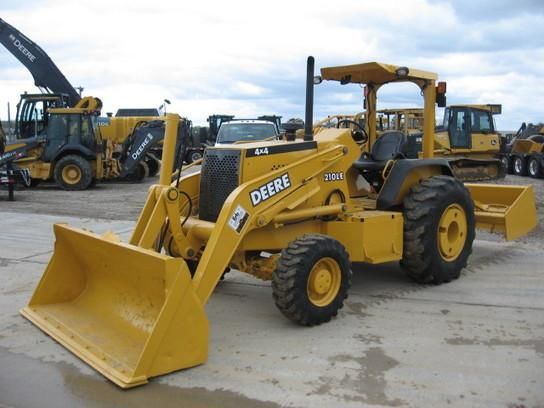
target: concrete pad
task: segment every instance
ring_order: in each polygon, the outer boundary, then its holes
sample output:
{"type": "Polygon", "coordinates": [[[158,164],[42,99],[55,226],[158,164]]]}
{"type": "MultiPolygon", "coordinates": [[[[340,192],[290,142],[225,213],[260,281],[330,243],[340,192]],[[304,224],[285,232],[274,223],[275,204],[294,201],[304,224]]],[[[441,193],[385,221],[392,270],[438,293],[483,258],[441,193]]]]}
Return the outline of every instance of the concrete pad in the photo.
{"type": "Polygon", "coordinates": [[[17,312],[28,300],[46,265],[52,246],[51,223],[61,219],[100,232],[110,229],[127,235],[133,223],[25,214],[11,214],[0,220],[0,229],[9,232],[0,237],[0,405],[33,407],[62,406],[147,406],[155,404],[201,407],[279,407],[447,406],[470,407],[544,406],[544,305],[543,252],[531,246],[500,242],[476,241],[470,263],[459,280],[440,286],[419,285],[407,280],[397,263],[378,266],[355,265],[353,283],[348,300],[337,318],[327,324],[311,328],[298,327],[282,317],[272,301],[270,284],[233,270],[218,286],[206,308],[211,328],[209,361],[201,366],[153,379],[150,384],[135,390],[121,391],[20,316],[17,312]]]}

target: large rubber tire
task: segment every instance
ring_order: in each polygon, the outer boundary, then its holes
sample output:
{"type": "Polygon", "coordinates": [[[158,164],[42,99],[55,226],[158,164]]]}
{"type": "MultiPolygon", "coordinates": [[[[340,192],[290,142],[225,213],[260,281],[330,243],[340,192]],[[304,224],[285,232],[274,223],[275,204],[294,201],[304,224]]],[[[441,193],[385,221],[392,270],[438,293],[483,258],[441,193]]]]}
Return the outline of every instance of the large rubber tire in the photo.
{"type": "Polygon", "coordinates": [[[71,191],[84,190],[90,187],[93,179],[93,175],[90,162],[84,158],[78,155],[67,155],[60,159],[56,164],[54,170],[54,178],[56,182],[62,189],[71,191]]]}
{"type": "Polygon", "coordinates": [[[156,176],[160,168],[160,162],[157,158],[149,156],[145,158],[145,163],[147,164],[149,171],[149,177],[153,177],[156,176]]]}
{"type": "Polygon", "coordinates": [[[350,267],[349,256],[343,246],[337,241],[325,235],[313,234],[302,236],[289,244],[287,248],[283,249],[272,277],[273,298],[278,309],[289,319],[304,326],[312,326],[327,322],[337,314],[347,296],[351,281],[352,273],[350,267]]]}
{"type": "Polygon", "coordinates": [[[503,165],[506,169],[507,174],[513,174],[513,171],[512,160],[509,155],[504,154],[501,158],[502,163],[503,161],[503,165]]]}
{"type": "Polygon", "coordinates": [[[460,276],[460,272],[464,268],[471,253],[475,232],[474,206],[468,190],[459,180],[448,176],[436,176],[424,180],[420,183],[413,186],[404,200],[404,251],[401,264],[409,276],[418,282],[440,284],[456,279],[460,276]]]}
{"type": "Polygon", "coordinates": [[[143,161],[140,161],[136,166],[132,172],[132,173],[127,176],[127,180],[129,181],[138,183],[143,182],[146,177],[148,177],[149,173],[149,168],[147,164],[143,161]]]}
{"type": "Polygon", "coordinates": [[[528,175],[533,178],[541,178],[543,174],[542,173],[542,168],[540,162],[540,160],[536,157],[530,157],[528,160],[527,169],[528,175]]]}
{"type": "Polygon", "coordinates": [[[520,156],[513,156],[512,159],[513,174],[517,175],[518,176],[526,176],[527,174],[527,164],[525,158],[524,158],[520,156]]]}

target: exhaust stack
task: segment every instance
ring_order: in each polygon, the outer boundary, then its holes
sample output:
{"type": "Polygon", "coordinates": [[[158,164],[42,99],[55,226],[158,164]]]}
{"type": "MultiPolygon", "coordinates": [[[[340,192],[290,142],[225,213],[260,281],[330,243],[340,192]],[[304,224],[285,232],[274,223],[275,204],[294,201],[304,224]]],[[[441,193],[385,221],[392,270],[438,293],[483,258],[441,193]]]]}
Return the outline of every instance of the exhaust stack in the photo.
{"type": "Polygon", "coordinates": [[[313,110],[314,88],[313,80],[314,80],[314,56],[309,56],[307,60],[307,67],[306,90],[305,119],[305,124],[304,141],[313,141],[313,110]]]}

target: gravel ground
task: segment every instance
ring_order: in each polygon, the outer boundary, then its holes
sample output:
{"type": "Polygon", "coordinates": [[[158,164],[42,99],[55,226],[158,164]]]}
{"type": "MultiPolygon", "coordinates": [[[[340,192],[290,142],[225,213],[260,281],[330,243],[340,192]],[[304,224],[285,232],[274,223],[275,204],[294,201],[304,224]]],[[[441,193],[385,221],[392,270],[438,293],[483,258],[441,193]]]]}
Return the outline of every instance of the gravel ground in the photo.
{"type": "Polygon", "coordinates": [[[406,278],[398,263],[379,265],[356,264],[349,297],[337,318],[327,324],[311,328],[302,328],[284,319],[273,304],[270,284],[233,270],[217,288],[205,309],[210,323],[209,360],[201,366],[152,379],[151,384],[129,391],[120,390],[20,316],[17,310],[26,305],[51,256],[53,239],[52,223],[64,222],[100,233],[110,229],[126,240],[145,200],[148,187],[159,180],[155,177],[141,184],[105,183],[84,192],[65,192],[50,184],[16,192],[16,202],[7,202],[7,192],[0,190],[0,276],[0,407],[51,407],[78,406],[107,408],[122,406],[147,407],[151,405],[240,408],[312,407],[317,408],[339,407],[354,408],[385,406],[417,407],[426,406],[477,407],[544,407],[544,340],[542,266],[544,259],[542,236],[544,181],[510,176],[503,182],[510,184],[534,184],[539,208],[540,226],[522,242],[488,242],[497,238],[491,234],[479,235],[469,265],[462,273],[462,278],[446,285],[418,285],[406,278]]]}
{"type": "MultiPolygon", "coordinates": [[[[43,183],[33,188],[16,191],[16,202],[7,202],[7,191],[0,191],[0,208],[4,211],[40,214],[59,215],[117,220],[136,221],[141,209],[144,204],[148,188],[153,184],[158,182],[158,176],[146,179],[143,183],[119,183],[110,182],[102,183],[91,189],[83,191],[63,191],[53,183],[43,183]]],[[[539,224],[535,230],[520,241],[544,248],[544,185],[544,179],[535,179],[508,175],[505,179],[495,182],[502,184],[533,184],[536,198],[539,224]]],[[[480,232],[478,237],[484,239],[493,241],[502,240],[502,237],[496,237],[488,233],[480,232]]]]}
{"type": "MultiPolygon", "coordinates": [[[[147,178],[143,183],[115,182],[103,182],[90,189],[82,191],[65,191],[61,189],[53,182],[44,182],[35,187],[27,189],[19,189],[15,193],[15,202],[7,202],[7,191],[0,191],[0,208],[6,211],[39,214],[57,215],[117,220],[136,221],[145,201],[149,187],[159,182],[159,176],[147,178]]],[[[190,169],[186,171],[194,171],[190,169]]]]}

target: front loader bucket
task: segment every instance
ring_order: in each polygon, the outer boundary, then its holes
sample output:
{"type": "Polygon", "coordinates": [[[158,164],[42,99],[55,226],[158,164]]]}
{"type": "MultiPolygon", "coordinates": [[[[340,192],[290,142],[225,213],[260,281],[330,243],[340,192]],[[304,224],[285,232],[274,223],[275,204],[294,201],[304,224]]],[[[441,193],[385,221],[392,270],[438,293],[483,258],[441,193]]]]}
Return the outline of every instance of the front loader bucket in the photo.
{"type": "Polygon", "coordinates": [[[127,388],[143,384],[151,377],[200,364],[206,360],[208,343],[208,322],[202,306],[195,293],[187,266],[183,260],[115,241],[110,237],[103,237],[64,225],[56,224],[54,229],[56,240],[54,253],[41,280],[28,305],[20,311],[28,319],[56,340],[120,387],[127,388]]]}
{"type": "Polygon", "coordinates": [[[504,234],[507,240],[514,240],[525,235],[533,229],[537,224],[537,217],[535,199],[532,185],[525,186],[482,184],[472,184],[464,183],[469,190],[475,205],[475,215],[477,228],[485,229],[494,232],[504,234]]]}

